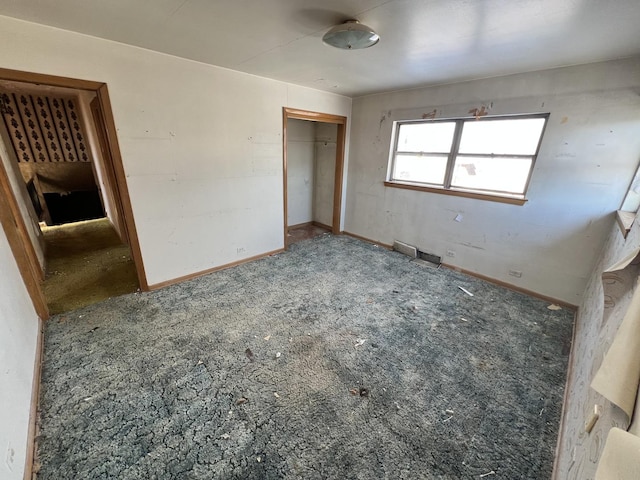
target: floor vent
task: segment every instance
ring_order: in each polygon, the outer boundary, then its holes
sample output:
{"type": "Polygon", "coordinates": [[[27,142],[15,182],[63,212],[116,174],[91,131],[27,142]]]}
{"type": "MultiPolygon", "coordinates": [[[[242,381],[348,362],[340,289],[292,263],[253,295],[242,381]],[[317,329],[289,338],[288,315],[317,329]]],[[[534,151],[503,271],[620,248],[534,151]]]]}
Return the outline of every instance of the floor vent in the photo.
{"type": "Polygon", "coordinates": [[[441,265],[441,257],[434,254],[426,253],[427,252],[418,251],[417,259],[416,261],[426,266],[434,268],[439,268],[441,265]]]}
{"type": "Polygon", "coordinates": [[[396,240],[393,244],[393,250],[397,251],[413,258],[418,258],[418,252],[417,248],[411,245],[396,240]]]}

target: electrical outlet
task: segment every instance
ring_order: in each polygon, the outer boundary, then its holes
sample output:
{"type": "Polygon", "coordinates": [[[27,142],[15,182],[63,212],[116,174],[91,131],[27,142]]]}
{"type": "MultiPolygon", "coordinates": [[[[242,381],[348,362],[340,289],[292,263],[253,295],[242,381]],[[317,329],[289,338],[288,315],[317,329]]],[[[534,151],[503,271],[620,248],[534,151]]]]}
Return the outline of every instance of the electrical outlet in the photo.
{"type": "Polygon", "coordinates": [[[522,271],[514,270],[509,270],[509,275],[517,278],[521,278],[522,276],[522,271]]]}
{"type": "Polygon", "coordinates": [[[446,256],[449,257],[455,257],[456,254],[455,251],[451,250],[447,250],[446,252],[446,256]]]}

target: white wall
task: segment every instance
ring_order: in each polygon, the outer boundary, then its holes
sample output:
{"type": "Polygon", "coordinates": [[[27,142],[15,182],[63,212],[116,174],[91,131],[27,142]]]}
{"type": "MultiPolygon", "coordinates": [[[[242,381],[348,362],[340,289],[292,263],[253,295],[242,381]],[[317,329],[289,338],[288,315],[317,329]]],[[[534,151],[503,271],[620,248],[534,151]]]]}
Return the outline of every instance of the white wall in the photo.
{"type": "Polygon", "coordinates": [[[25,464],[33,375],[37,340],[38,318],[17,267],[3,229],[0,228],[0,424],[0,478],[7,480],[22,479],[25,464]]]}
{"type": "Polygon", "coordinates": [[[315,156],[315,122],[295,119],[290,119],[287,123],[287,174],[288,226],[293,226],[304,223],[311,222],[313,218],[314,170],[315,156]]]}
{"type": "Polygon", "coordinates": [[[622,60],[355,98],[353,104],[346,231],[385,243],[398,239],[416,245],[425,251],[441,255],[448,263],[577,305],[610,225],[612,212],[619,208],[640,159],[640,58],[622,60]],[[550,112],[550,117],[524,207],[383,186],[387,169],[393,120],[417,118],[436,109],[438,118],[469,116],[469,110],[482,105],[491,106],[490,115],[550,112]],[[522,278],[509,277],[508,270],[523,271],[522,278]],[[455,257],[445,257],[447,250],[455,251],[455,257]],[[453,221],[458,213],[463,217],[461,222],[453,221]]]}
{"type": "Polygon", "coordinates": [[[314,189],[313,220],[322,224],[329,226],[333,226],[333,207],[335,184],[335,165],[337,149],[337,125],[333,124],[316,122],[315,141],[315,166],[314,189]]]}
{"type": "Polygon", "coordinates": [[[106,82],[108,86],[148,281],[153,284],[283,248],[282,106],[350,117],[351,102],[349,98],[232,71],[96,38],[0,16],[0,67],[106,82]]]}

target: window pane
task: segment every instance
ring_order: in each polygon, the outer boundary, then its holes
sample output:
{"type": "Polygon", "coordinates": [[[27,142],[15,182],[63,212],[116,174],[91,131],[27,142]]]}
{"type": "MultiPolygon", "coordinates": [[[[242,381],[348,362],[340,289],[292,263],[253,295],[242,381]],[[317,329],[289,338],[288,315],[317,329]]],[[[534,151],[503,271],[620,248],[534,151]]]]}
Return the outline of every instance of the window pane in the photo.
{"type": "Polygon", "coordinates": [[[395,158],[392,180],[435,184],[442,185],[444,181],[445,172],[448,158],[446,155],[404,155],[398,154],[395,158]]]}
{"type": "Polygon", "coordinates": [[[499,154],[534,155],[536,151],[545,121],[545,118],[533,118],[529,119],[489,120],[467,121],[464,124],[458,153],[483,154],[499,154]]]}
{"type": "Polygon", "coordinates": [[[499,192],[508,192],[523,195],[532,162],[532,158],[488,157],[472,157],[458,156],[455,161],[452,183],[452,187],[487,190],[499,192]]]}
{"type": "Polygon", "coordinates": [[[448,153],[451,148],[455,126],[455,122],[438,122],[434,123],[420,123],[400,124],[398,135],[397,151],[406,152],[417,152],[448,153]]]}

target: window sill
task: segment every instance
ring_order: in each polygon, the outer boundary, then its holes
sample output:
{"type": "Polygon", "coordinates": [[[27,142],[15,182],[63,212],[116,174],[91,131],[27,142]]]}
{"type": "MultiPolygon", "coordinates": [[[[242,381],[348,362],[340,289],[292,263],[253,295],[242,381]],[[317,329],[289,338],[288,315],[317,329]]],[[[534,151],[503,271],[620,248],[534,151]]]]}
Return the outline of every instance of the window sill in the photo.
{"type": "Polygon", "coordinates": [[[524,205],[527,201],[527,199],[487,194],[484,194],[461,190],[446,189],[440,188],[394,182],[385,181],[384,185],[388,187],[412,190],[433,193],[469,198],[480,200],[490,201],[515,205],[524,205]]]}

